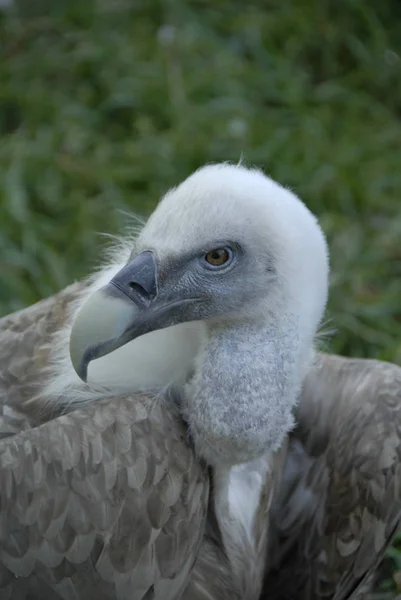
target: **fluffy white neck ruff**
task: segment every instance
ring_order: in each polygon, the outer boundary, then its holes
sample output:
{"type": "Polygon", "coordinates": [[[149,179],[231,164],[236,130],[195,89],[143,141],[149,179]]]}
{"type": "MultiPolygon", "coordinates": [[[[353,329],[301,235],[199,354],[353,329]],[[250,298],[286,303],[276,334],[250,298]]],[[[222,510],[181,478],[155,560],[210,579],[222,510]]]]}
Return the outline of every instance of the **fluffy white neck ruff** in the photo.
{"type": "Polygon", "coordinates": [[[197,452],[211,465],[232,465],[254,460],[265,451],[274,451],[279,448],[285,436],[293,426],[292,410],[298,398],[303,377],[313,355],[311,339],[306,349],[305,340],[301,335],[299,318],[295,315],[286,313],[266,324],[254,323],[240,324],[226,328],[215,328],[210,331],[208,342],[196,357],[194,375],[185,387],[185,397],[183,411],[197,452]]]}

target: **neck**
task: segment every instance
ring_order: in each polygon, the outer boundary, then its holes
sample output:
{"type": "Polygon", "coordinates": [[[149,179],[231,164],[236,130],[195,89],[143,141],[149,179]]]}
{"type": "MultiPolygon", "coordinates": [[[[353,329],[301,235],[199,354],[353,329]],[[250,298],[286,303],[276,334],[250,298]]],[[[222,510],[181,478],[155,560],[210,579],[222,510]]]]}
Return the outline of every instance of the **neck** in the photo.
{"type": "Polygon", "coordinates": [[[254,460],[268,450],[273,451],[279,448],[293,424],[292,410],[297,400],[300,389],[304,366],[305,347],[300,341],[298,319],[293,315],[286,315],[264,326],[257,324],[234,325],[224,328],[214,327],[209,330],[208,342],[198,356],[194,375],[185,390],[184,413],[197,453],[213,466],[229,466],[254,460]]]}

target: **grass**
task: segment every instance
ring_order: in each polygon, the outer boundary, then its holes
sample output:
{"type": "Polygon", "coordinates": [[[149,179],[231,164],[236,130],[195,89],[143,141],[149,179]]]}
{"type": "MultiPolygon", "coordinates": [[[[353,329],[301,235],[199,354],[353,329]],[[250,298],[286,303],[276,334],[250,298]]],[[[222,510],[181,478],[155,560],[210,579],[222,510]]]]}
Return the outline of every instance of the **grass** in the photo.
{"type": "MultiPolygon", "coordinates": [[[[128,223],[125,211],[148,214],[164,192],[204,162],[244,158],[247,163],[263,167],[272,177],[293,188],[319,217],[330,242],[333,275],[327,325],[337,333],[326,341],[330,350],[347,355],[374,357],[401,363],[401,176],[399,148],[401,136],[401,85],[400,32],[401,6],[398,1],[349,0],[285,3],[227,0],[143,0],[129,1],[18,0],[16,10],[0,13],[0,316],[55,292],[90,271],[99,261],[106,241],[97,232],[117,233],[128,223]]],[[[395,593],[392,572],[401,568],[400,541],[390,551],[383,572],[382,589],[395,593]]]]}

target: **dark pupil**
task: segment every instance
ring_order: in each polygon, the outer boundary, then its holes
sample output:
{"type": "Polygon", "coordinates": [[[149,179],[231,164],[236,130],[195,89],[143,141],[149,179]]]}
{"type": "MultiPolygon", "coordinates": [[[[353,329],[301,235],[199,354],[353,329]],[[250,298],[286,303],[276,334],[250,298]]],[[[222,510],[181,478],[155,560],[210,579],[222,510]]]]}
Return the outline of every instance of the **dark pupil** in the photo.
{"type": "Polygon", "coordinates": [[[222,248],[218,249],[216,249],[209,252],[206,256],[206,260],[210,263],[216,265],[220,265],[224,264],[227,260],[228,259],[228,255],[226,250],[222,248]]]}

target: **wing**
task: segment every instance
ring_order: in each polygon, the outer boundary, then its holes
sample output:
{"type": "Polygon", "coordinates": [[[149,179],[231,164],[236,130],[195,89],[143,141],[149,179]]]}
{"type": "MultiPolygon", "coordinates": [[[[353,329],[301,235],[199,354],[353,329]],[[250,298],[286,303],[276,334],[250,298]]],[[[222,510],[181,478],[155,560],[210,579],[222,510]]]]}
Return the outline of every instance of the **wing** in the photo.
{"type": "Polygon", "coordinates": [[[369,360],[347,359],[334,356],[321,355],[317,366],[306,379],[298,411],[298,426],[291,439],[290,457],[286,465],[281,495],[272,512],[272,525],[275,530],[275,538],[270,551],[270,570],[265,587],[265,598],[333,599],[362,598],[369,588],[369,582],[375,569],[400,522],[401,508],[401,369],[392,364],[369,360]]]}
{"type": "Polygon", "coordinates": [[[209,483],[205,469],[196,461],[187,442],[184,426],[170,405],[139,395],[128,398],[108,398],[42,423],[37,412],[26,413],[26,401],[42,386],[41,375],[48,360],[53,334],[67,318],[70,306],[85,288],[86,282],[71,286],[59,294],[1,320],[0,327],[0,594],[1,600],[86,600],[94,594],[99,600],[173,600],[182,593],[198,553],[205,526],[209,483]]]}
{"type": "Polygon", "coordinates": [[[56,598],[86,600],[93,595],[103,600],[175,599],[182,592],[198,551],[205,524],[208,489],[206,473],[194,459],[192,451],[186,443],[184,426],[161,404],[147,398],[138,396],[102,401],[0,441],[0,596],[3,600],[56,598]]]}
{"type": "Polygon", "coordinates": [[[38,422],[38,414],[29,414],[24,405],[38,390],[42,383],[43,368],[48,362],[52,338],[54,334],[63,324],[68,314],[69,308],[89,283],[85,281],[70,286],[59,293],[32,306],[0,319],[0,438],[16,433],[38,422]]]}

